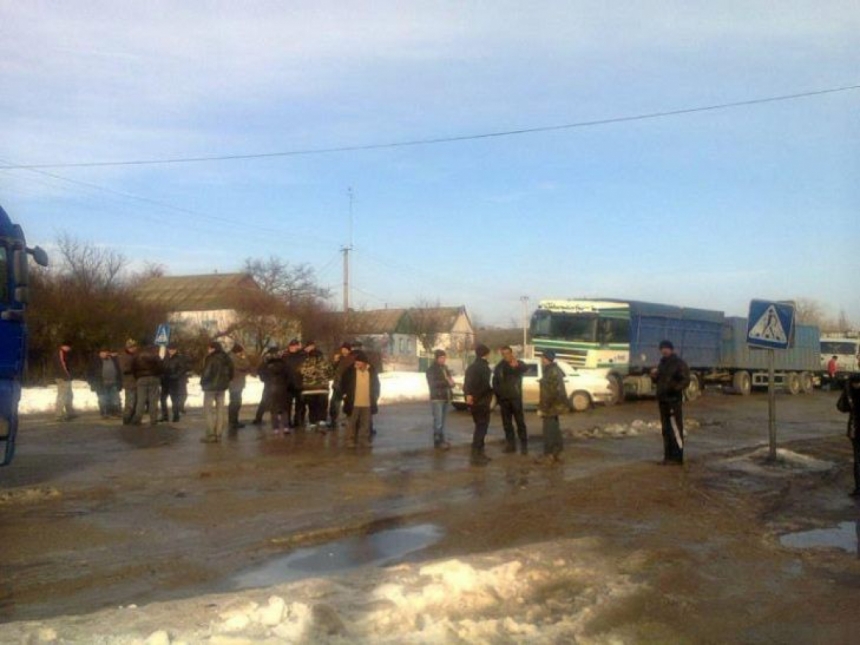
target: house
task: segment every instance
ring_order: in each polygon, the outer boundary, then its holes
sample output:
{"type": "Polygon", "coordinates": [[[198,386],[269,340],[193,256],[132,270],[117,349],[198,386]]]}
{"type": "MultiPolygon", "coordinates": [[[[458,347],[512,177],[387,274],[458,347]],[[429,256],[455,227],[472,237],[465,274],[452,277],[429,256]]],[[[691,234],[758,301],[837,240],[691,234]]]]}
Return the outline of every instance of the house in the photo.
{"type": "MultiPolygon", "coordinates": [[[[345,338],[361,342],[367,351],[380,354],[383,367],[388,370],[417,368],[417,339],[413,332],[408,310],[400,308],[358,311],[349,311],[343,324],[345,338]]],[[[343,319],[344,314],[335,314],[343,319]]]]}
{"type": "Polygon", "coordinates": [[[408,311],[412,325],[412,329],[419,341],[418,351],[424,355],[429,355],[435,349],[443,349],[451,354],[458,355],[473,349],[475,341],[475,331],[465,306],[447,307],[413,308],[408,311]]]}
{"type": "Polygon", "coordinates": [[[163,307],[169,312],[169,322],[193,330],[202,329],[212,336],[229,332],[238,321],[239,311],[246,302],[262,293],[252,276],[246,273],[214,274],[182,276],[161,276],[148,279],[136,289],[139,300],[163,307]]]}

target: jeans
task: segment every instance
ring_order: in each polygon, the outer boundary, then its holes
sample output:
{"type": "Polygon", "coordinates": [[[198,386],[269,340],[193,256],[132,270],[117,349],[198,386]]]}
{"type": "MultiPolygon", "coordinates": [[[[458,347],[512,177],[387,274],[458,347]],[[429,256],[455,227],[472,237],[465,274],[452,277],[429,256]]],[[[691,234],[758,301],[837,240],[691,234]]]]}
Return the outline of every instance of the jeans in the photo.
{"type": "Polygon", "coordinates": [[[134,423],[140,423],[145,412],[148,412],[150,425],[156,425],[158,418],[159,399],[160,387],[160,378],[155,376],[145,376],[137,379],[136,403],[133,420],[134,423]]]}
{"type": "Polygon", "coordinates": [[[103,386],[97,391],[98,405],[101,416],[106,416],[119,413],[120,409],[120,399],[117,385],[112,385],[108,386],[103,386]]]}
{"type": "Polygon", "coordinates": [[[683,422],[682,405],[680,401],[659,401],[659,407],[662,429],[664,448],[664,460],[679,463],[683,463],[684,434],[683,431],[683,422]]]}
{"type": "Polygon", "coordinates": [[[559,416],[544,416],[542,419],[542,427],[544,438],[544,455],[557,455],[561,453],[563,449],[563,439],[560,428],[559,416]]]}
{"type": "Polygon", "coordinates": [[[204,398],[203,402],[204,410],[204,416],[206,427],[206,437],[212,439],[219,439],[226,429],[227,423],[227,417],[225,407],[225,399],[226,391],[204,391],[204,398]]]}
{"type": "Polygon", "coordinates": [[[439,444],[445,441],[445,429],[448,405],[448,400],[431,400],[431,406],[433,421],[433,434],[434,444],[439,444]]]}
{"type": "Polygon", "coordinates": [[[56,418],[60,420],[68,419],[74,416],[72,382],[64,379],[56,379],[57,391],[55,406],[55,410],[56,418]]]}

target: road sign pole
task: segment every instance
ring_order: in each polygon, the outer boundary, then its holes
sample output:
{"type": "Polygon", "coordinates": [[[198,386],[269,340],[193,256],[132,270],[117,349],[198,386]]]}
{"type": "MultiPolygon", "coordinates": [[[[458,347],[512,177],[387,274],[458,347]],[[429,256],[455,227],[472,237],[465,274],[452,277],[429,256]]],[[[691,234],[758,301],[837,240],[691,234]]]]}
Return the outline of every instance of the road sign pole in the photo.
{"type": "Polygon", "coordinates": [[[769,461],[776,461],[777,454],[776,451],[776,407],[775,384],[775,350],[769,348],[768,353],[768,398],[769,420],[769,461]]]}

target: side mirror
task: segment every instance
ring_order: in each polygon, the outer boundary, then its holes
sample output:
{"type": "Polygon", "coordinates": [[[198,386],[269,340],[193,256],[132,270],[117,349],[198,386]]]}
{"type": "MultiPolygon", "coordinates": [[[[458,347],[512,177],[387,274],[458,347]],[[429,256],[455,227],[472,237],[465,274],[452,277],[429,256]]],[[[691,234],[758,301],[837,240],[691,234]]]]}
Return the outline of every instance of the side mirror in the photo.
{"type": "Polygon", "coordinates": [[[47,267],[49,263],[49,260],[47,252],[39,246],[35,246],[37,247],[27,249],[27,252],[31,254],[38,265],[43,267],[47,267]]]}

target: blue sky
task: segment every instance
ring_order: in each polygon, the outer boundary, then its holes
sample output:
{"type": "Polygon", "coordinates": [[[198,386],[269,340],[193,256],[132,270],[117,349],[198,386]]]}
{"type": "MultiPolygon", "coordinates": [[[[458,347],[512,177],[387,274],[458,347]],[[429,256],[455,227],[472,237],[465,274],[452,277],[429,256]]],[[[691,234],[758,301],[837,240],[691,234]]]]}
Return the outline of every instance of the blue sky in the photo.
{"type": "MultiPolygon", "coordinates": [[[[29,241],[47,246],[62,232],[121,251],[136,263],[159,262],[172,274],[237,271],[246,257],[277,256],[313,265],[340,304],[340,248],[349,238],[349,186],[354,192],[353,306],[410,306],[421,300],[464,305],[484,324],[506,324],[521,319],[521,298],[624,297],[745,313],[750,298],[812,298],[860,323],[860,187],[860,90],[796,100],[664,118],[509,137],[370,151],[189,164],[0,171],[0,204],[26,228],[29,241]]],[[[855,1],[637,2],[53,2],[0,0],[0,164],[50,164],[259,153],[456,136],[627,116],[860,84],[860,8],[855,1]]]]}

